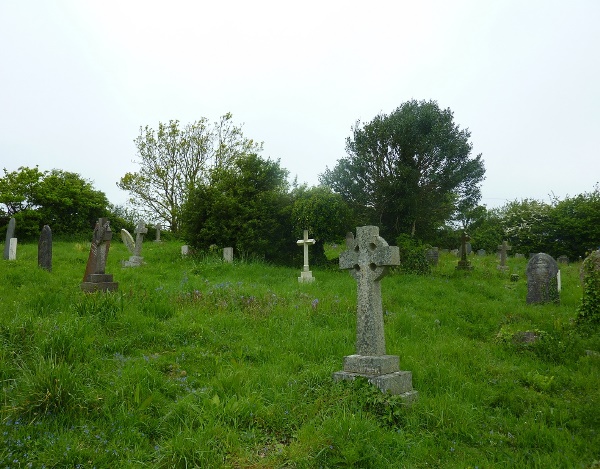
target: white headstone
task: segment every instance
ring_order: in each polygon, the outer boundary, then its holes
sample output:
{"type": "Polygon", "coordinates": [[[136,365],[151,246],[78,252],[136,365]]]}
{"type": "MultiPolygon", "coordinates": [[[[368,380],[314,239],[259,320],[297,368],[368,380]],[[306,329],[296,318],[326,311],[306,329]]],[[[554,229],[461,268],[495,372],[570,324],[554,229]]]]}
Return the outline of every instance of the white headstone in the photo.
{"type": "Polygon", "coordinates": [[[181,255],[183,256],[187,256],[189,253],[189,246],[187,245],[183,245],[181,248],[181,255]]]}
{"type": "Polygon", "coordinates": [[[17,242],[17,238],[10,238],[9,243],[9,247],[8,260],[16,260],[17,242]]]}
{"type": "Polygon", "coordinates": [[[225,247],[223,250],[223,258],[225,262],[233,262],[233,247],[225,247]]]}
{"type": "Polygon", "coordinates": [[[314,281],[314,276],[313,278],[312,273],[309,269],[308,254],[308,246],[315,244],[315,239],[308,239],[308,230],[304,230],[303,235],[303,239],[297,241],[298,246],[303,246],[304,251],[304,262],[303,269],[300,276],[298,279],[299,282],[310,282],[314,281]]]}

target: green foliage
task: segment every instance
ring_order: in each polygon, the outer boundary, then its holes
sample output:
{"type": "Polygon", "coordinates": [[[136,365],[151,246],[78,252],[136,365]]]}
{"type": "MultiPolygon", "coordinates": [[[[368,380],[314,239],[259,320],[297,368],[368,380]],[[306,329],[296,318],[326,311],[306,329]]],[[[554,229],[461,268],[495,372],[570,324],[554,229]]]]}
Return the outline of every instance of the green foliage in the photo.
{"type": "Polygon", "coordinates": [[[140,168],[138,172],[125,174],[117,184],[122,190],[130,192],[130,203],[137,207],[149,222],[160,222],[169,226],[172,232],[177,233],[180,227],[181,210],[189,195],[189,191],[197,186],[210,184],[211,171],[229,169],[241,155],[262,151],[262,145],[244,137],[241,128],[232,124],[232,114],[228,113],[212,126],[205,117],[181,128],[178,120],[170,120],[168,124],[159,123],[157,132],[148,126],[140,129],[140,134],[134,141],[138,152],[140,168]]]}
{"type": "Polygon", "coordinates": [[[587,323],[600,324],[600,251],[595,251],[585,259],[582,265],[583,285],[583,296],[578,310],[577,321],[581,324],[587,323]]]}
{"type": "Polygon", "coordinates": [[[256,155],[252,154],[236,158],[231,168],[222,168],[213,172],[210,185],[199,185],[192,191],[183,211],[182,222],[183,237],[189,244],[198,249],[208,251],[211,245],[222,247],[233,247],[237,255],[262,258],[270,261],[287,262],[297,249],[290,225],[290,202],[287,190],[287,171],[281,168],[278,161],[265,160],[256,155]]]}
{"type": "Polygon", "coordinates": [[[419,240],[412,237],[406,234],[402,234],[397,238],[396,242],[400,252],[400,271],[407,273],[411,273],[421,275],[425,275],[431,273],[431,266],[428,261],[426,256],[426,252],[431,246],[422,244],[419,240]]]}
{"type": "Polygon", "coordinates": [[[346,158],[340,159],[333,170],[328,169],[320,177],[321,183],[331,188],[348,202],[362,222],[379,225],[384,237],[394,238],[402,233],[415,234],[423,239],[430,239],[439,226],[450,219],[460,204],[474,206],[480,197],[479,183],[483,180],[485,172],[481,155],[471,159],[470,131],[459,128],[453,121],[453,115],[450,109],[441,110],[435,101],[419,101],[413,100],[404,103],[389,115],[381,114],[362,127],[358,121],[353,130],[353,135],[347,139],[346,149],[348,154],[346,158]]]}

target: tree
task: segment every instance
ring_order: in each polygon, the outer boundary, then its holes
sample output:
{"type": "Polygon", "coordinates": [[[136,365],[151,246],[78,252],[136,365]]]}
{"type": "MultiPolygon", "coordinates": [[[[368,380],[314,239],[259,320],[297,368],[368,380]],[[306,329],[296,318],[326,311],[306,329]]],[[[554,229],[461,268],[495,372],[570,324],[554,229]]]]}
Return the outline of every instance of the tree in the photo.
{"type": "Polygon", "coordinates": [[[320,177],[321,183],[331,188],[345,199],[355,211],[362,223],[370,223],[380,225],[383,235],[395,239],[400,233],[416,234],[425,239],[434,235],[436,229],[452,217],[459,204],[475,206],[480,197],[480,183],[483,179],[485,171],[481,155],[471,158],[472,145],[469,141],[470,132],[459,128],[453,121],[453,113],[448,109],[442,110],[435,101],[412,101],[404,103],[389,115],[381,114],[363,126],[358,121],[353,128],[353,135],[346,140],[347,157],[340,159],[333,170],[327,169],[320,177]]]}
{"type": "Polygon", "coordinates": [[[553,250],[552,230],[550,224],[550,215],[552,207],[544,202],[533,199],[524,199],[519,201],[516,200],[508,203],[499,209],[500,222],[504,236],[510,243],[513,247],[513,252],[525,254],[541,252],[551,253],[553,250]]]}
{"type": "Polygon", "coordinates": [[[149,220],[168,224],[174,233],[179,229],[181,210],[190,190],[200,184],[208,184],[212,171],[229,167],[238,156],[262,150],[262,145],[244,137],[241,128],[233,125],[232,115],[228,113],[221,117],[220,121],[211,125],[205,117],[181,128],[178,120],[170,120],[168,124],[159,123],[157,132],[148,126],[140,129],[140,135],[134,140],[139,158],[140,171],[132,173],[126,173],[116,185],[123,190],[130,192],[130,202],[140,210],[149,220]]]}
{"type": "Polygon", "coordinates": [[[39,186],[40,182],[44,175],[36,166],[35,168],[19,167],[17,171],[8,172],[6,168],[3,169],[4,175],[0,180],[0,204],[4,205],[6,216],[11,217],[24,210],[36,208],[33,205],[33,197],[39,186]]]}
{"type": "Polygon", "coordinates": [[[264,160],[255,154],[237,156],[230,167],[223,167],[213,171],[210,185],[198,184],[192,191],[182,211],[182,233],[185,240],[194,247],[203,250],[208,250],[212,244],[221,247],[233,246],[235,251],[245,256],[256,256],[270,261],[285,262],[292,249],[296,247],[289,222],[290,201],[287,181],[288,171],[280,167],[279,161],[264,160]]]}

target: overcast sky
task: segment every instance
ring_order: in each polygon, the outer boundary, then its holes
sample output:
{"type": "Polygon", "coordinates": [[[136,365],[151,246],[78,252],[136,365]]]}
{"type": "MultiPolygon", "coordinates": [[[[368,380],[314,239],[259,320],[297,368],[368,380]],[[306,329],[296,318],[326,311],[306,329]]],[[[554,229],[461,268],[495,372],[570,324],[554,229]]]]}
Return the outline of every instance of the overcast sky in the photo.
{"type": "Polygon", "coordinates": [[[301,183],[318,184],[318,176],[345,156],[345,142],[355,121],[369,122],[379,113],[390,113],[407,100],[436,100],[441,108],[450,108],[459,127],[470,129],[474,155],[482,154],[486,170],[482,203],[492,208],[513,200],[532,198],[549,202],[552,194],[561,199],[593,190],[600,177],[600,0],[466,0],[312,1],[295,2],[255,0],[185,1],[113,0],[0,0],[0,167],[14,172],[21,165],[74,172],[91,181],[114,204],[123,204],[129,195],[115,186],[124,173],[137,171],[135,140],[141,126],[156,127],[175,118],[186,124],[205,117],[214,122],[229,111],[246,136],[265,143],[262,156],[277,160],[301,183]]]}

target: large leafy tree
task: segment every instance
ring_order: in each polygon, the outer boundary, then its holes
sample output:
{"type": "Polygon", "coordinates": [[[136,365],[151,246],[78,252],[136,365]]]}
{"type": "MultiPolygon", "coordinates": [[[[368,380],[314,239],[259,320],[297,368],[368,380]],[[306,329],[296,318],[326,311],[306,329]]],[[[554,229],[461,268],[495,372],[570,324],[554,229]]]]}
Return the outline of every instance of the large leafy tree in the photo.
{"type": "Polygon", "coordinates": [[[428,240],[443,222],[452,218],[459,205],[475,206],[480,197],[480,184],[484,177],[485,170],[481,156],[471,157],[472,146],[468,129],[461,129],[454,122],[451,109],[440,109],[436,101],[419,101],[413,100],[404,103],[389,115],[380,114],[367,124],[356,123],[351,136],[346,140],[346,149],[348,156],[339,160],[333,170],[328,168],[320,177],[321,183],[328,186],[341,195],[353,208],[362,223],[379,224],[384,235],[393,239],[402,232],[428,240]]]}
{"type": "Polygon", "coordinates": [[[182,233],[187,242],[198,249],[208,250],[212,244],[221,247],[233,246],[237,253],[247,256],[255,256],[272,261],[281,261],[286,259],[292,248],[296,247],[289,220],[290,202],[287,179],[288,171],[280,167],[279,162],[261,158],[255,154],[238,156],[228,168],[224,167],[213,171],[210,185],[200,183],[191,191],[182,213],[182,233]]]}
{"type": "Polygon", "coordinates": [[[116,185],[130,194],[130,202],[149,220],[168,224],[173,232],[179,231],[181,210],[191,188],[208,182],[212,171],[230,167],[239,155],[262,151],[262,145],[244,137],[241,128],[233,124],[232,115],[228,113],[220,118],[219,122],[212,124],[205,118],[181,127],[179,121],[173,119],[166,124],[160,122],[156,131],[148,126],[140,129],[140,135],[134,140],[139,158],[139,171],[125,174],[116,185]]]}

